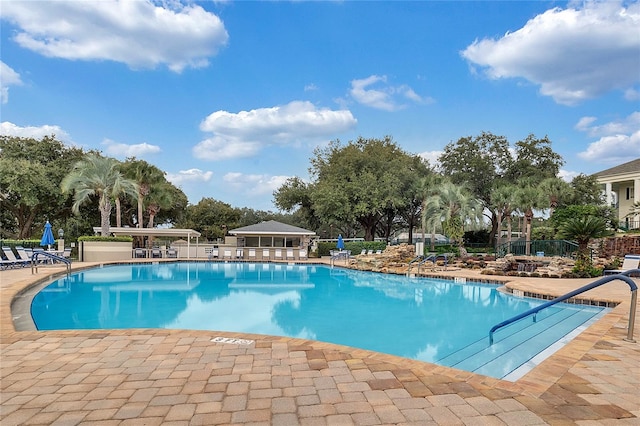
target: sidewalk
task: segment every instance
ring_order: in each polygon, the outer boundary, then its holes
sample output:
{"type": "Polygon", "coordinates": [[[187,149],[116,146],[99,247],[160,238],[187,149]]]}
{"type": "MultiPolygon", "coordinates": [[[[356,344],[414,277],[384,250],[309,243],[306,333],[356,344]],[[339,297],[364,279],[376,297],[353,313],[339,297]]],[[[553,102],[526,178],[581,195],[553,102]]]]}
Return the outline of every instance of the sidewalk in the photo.
{"type": "MultiPolygon", "coordinates": [[[[313,341],[259,335],[181,330],[155,330],[14,331],[11,300],[34,281],[65,270],[63,268],[42,268],[36,277],[26,268],[19,270],[0,271],[0,390],[1,425],[60,424],[120,425],[192,424],[311,425],[439,424],[464,425],[621,424],[640,425],[640,343],[625,342],[630,296],[628,285],[617,282],[589,292],[589,297],[621,301],[620,305],[517,382],[508,382],[403,358],[313,341]],[[248,344],[212,342],[213,337],[230,337],[254,341],[248,344]]],[[[508,284],[511,288],[556,296],[594,280],[516,279],[508,284]]],[[[438,275],[483,277],[473,271],[446,271],[438,275]]],[[[89,266],[75,262],[73,269],[89,266]]],[[[637,325],[635,339],[640,340],[637,325]]],[[[29,314],[14,312],[16,317],[29,314]]]]}

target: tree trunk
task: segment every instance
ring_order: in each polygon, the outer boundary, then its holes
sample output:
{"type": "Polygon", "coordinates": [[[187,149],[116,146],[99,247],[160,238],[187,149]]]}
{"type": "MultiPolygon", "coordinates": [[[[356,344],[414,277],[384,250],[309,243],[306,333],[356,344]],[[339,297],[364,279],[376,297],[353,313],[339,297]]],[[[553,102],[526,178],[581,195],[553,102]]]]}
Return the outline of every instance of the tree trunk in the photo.
{"type": "Polygon", "coordinates": [[[115,199],[116,213],[116,227],[121,227],[121,205],[119,197],[116,197],[115,199]]]}
{"type": "Polygon", "coordinates": [[[100,208],[99,208],[101,216],[101,236],[109,236],[111,205],[110,201],[107,196],[103,195],[100,204],[100,208]]]}

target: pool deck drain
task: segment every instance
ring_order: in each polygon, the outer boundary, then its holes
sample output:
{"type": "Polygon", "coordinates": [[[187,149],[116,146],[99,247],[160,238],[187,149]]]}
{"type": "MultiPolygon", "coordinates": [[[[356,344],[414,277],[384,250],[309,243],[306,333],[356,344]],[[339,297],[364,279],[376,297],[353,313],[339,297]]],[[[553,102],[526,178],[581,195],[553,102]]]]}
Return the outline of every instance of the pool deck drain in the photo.
{"type": "MultiPolygon", "coordinates": [[[[43,269],[35,276],[27,269],[0,271],[0,425],[58,424],[129,425],[178,424],[327,425],[416,424],[517,425],[560,424],[599,425],[640,425],[640,344],[625,341],[630,295],[626,283],[608,285],[588,293],[589,297],[622,303],[515,383],[384,354],[313,341],[258,335],[181,330],[147,330],[14,331],[10,304],[16,295],[35,281],[63,268],[43,269]],[[239,340],[254,340],[252,344],[237,344],[239,340]],[[218,337],[229,342],[211,342],[218,337]]],[[[529,279],[517,277],[508,286],[526,292],[557,296],[593,280],[529,279]]],[[[450,271],[450,277],[480,278],[476,271],[450,271]]],[[[74,263],[74,269],[90,265],[74,263]]]]}

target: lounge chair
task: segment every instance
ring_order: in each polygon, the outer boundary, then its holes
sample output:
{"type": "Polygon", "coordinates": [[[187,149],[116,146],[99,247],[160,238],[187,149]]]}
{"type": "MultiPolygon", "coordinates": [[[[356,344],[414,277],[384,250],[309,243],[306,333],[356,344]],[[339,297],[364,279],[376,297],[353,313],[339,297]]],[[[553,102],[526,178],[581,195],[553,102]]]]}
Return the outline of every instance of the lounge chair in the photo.
{"type": "Polygon", "coordinates": [[[249,261],[250,260],[255,261],[256,257],[256,250],[254,249],[249,249],[248,254],[249,261]]]}
{"type": "Polygon", "coordinates": [[[13,268],[14,267],[24,267],[28,265],[31,261],[28,259],[21,259],[17,258],[11,248],[7,246],[2,246],[2,250],[8,262],[7,264],[11,264],[13,268]]]}
{"type": "Polygon", "coordinates": [[[142,248],[137,248],[135,249],[134,250],[134,257],[137,258],[146,258],[146,250],[142,248]]]}
{"type": "Polygon", "coordinates": [[[174,248],[171,248],[167,249],[167,258],[177,258],[177,250],[174,248]]]}
{"type": "Polygon", "coordinates": [[[212,260],[214,258],[218,258],[219,256],[219,252],[218,248],[214,248],[208,247],[206,248],[205,249],[205,254],[207,255],[208,259],[208,260],[212,260]]]}
{"type": "Polygon", "coordinates": [[[236,251],[236,256],[235,254],[236,259],[242,259],[244,256],[244,252],[242,248],[237,248],[236,251]]]}
{"type": "Polygon", "coordinates": [[[293,249],[287,249],[286,254],[286,259],[289,260],[295,260],[294,253],[293,249]]]}
{"type": "Polygon", "coordinates": [[[280,249],[275,249],[274,258],[274,259],[278,259],[282,260],[283,259],[282,254],[282,250],[280,249]]]}
{"type": "Polygon", "coordinates": [[[307,250],[305,249],[300,249],[299,252],[299,259],[303,259],[306,260],[307,258],[307,250]]]}
{"type": "Polygon", "coordinates": [[[24,247],[20,246],[15,246],[15,249],[20,259],[24,259],[31,260],[31,256],[24,247]]]}
{"type": "Polygon", "coordinates": [[[366,255],[367,253],[367,249],[362,249],[360,255],[366,255]]]}
{"type": "Polygon", "coordinates": [[[370,248],[367,252],[367,255],[373,255],[374,253],[375,252],[371,249],[370,248]]]}
{"type": "Polygon", "coordinates": [[[376,250],[375,254],[377,255],[382,254],[382,250],[381,249],[377,249],[379,250],[376,250]]]}
{"type": "Polygon", "coordinates": [[[263,249],[262,254],[262,260],[270,260],[270,250],[268,249],[263,249]]]}
{"type": "Polygon", "coordinates": [[[228,259],[226,258],[230,259],[232,258],[231,251],[232,250],[226,249],[223,252],[223,258],[228,259]]]}
{"type": "Polygon", "coordinates": [[[154,247],[153,249],[152,247],[151,256],[153,258],[162,258],[162,254],[160,248],[156,247],[154,247]]]}
{"type": "Polygon", "coordinates": [[[631,270],[640,268],[640,255],[633,255],[629,254],[625,256],[623,262],[620,269],[610,270],[604,270],[602,275],[608,275],[617,274],[631,270]]]}

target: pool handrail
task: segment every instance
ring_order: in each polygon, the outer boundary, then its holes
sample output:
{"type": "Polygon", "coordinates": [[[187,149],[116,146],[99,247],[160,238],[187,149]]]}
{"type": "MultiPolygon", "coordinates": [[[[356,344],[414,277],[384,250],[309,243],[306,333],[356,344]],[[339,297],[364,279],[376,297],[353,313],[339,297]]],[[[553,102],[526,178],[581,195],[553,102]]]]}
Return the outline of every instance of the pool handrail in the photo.
{"type": "Polygon", "coordinates": [[[635,320],[637,297],[637,286],[634,281],[630,278],[630,274],[640,274],[640,269],[632,269],[619,274],[605,276],[591,283],[549,301],[538,306],[495,325],[489,330],[489,344],[493,345],[493,336],[494,332],[503,327],[513,323],[534,314],[534,323],[536,320],[535,314],[544,309],[582,293],[600,286],[614,280],[621,280],[625,282],[630,286],[631,294],[631,303],[627,336],[624,340],[631,342],[636,342],[633,338],[633,332],[635,320]]]}
{"type": "Polygon", "coordinates": [[[413,263],[420,261],[425,257],[421,255],[418,255],[415,257],[410,261],[409,261],[407,270],[406,275],[408,278],[410,275],[410,271],[413,263]]]}
{"type": "Polygon", "coordinates": [[[38,262],[38,258],[41,254],[45,257],[49,258],[53,261],[60,261],[66,265],[67,275],[68,276],[70,275],[71,267],[71,262],[68,258],[64,257],[42,250],[37,250],[39,251],[35,251],[31,257],[31,268],[32,274],[37,273],[38,262]]]}

